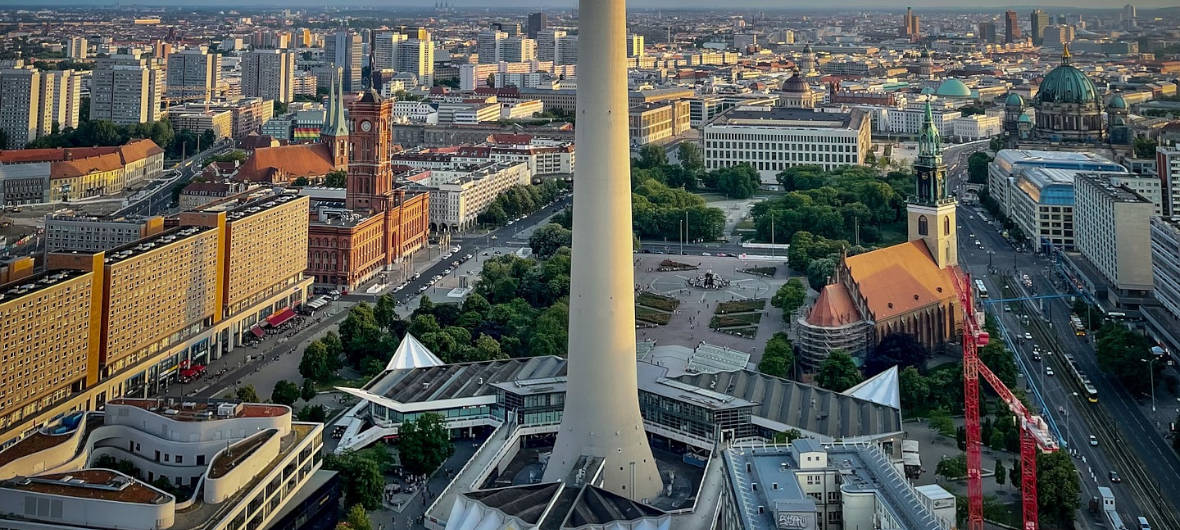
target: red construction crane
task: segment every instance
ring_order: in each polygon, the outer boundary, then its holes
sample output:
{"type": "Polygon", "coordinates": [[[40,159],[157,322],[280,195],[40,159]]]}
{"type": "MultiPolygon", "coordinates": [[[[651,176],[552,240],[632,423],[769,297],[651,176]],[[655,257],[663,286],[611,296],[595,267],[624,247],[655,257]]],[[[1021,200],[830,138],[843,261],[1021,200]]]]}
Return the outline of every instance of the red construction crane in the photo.
{"type": "Polygon", "coordinates": [[[1036,450],[1051,452],[1058,450],[1057,442],[1049,434],[1047,425],[1041,417],[1030,413],[1023,404],[990,369],[979,360],[978,349],[989,342],[988,333],[983,330],[983,313],[977,313],[973,304],[972,283],[969,274],[957,269],[953,275],[958,296],[964,312],[963,325],[963,374],[965,401],[966,445],[969,513],[967,530],[983,530],[983,502],[981,468],[981,431],[979,411],[979,377],[985,379],[1017,418],[1020,424],[1021,484],[1023,520],[1023,530],[1036,530],[1038,526],[1036,471],[1036,450]]]}

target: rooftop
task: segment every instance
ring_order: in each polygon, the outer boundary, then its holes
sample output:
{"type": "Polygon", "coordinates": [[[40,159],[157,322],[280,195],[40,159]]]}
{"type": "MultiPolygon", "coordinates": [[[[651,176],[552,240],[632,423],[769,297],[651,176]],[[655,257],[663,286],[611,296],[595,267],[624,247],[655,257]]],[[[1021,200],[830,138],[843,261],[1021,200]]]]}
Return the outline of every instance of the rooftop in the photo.
{"type": "Polygon", "coordinates": [[[747,126],[785,126],[831,128],[855,128],[860,124],[856,118],[862,114],[857,111],[845,113],[818,112],[813,110],[782,107],[736,107],[720,116],[710,125],[747,126]]]}
{"type": "Polygon", "coordinates": [[[291,409],[282,405],[257,404],[207,399],[191,398],[182,402],[172,398],[158,399],[146,399],[120,398],[108,402],[108,405],[121,405],[137,407],[175,421],[183,421],[187,422],[256,417],[275,417],[290,413],[291,409]]]}
{"type": "Polygon", "coordinates": [[[502,360],[453,364],[387,372],[385,376],[379,378],[366,390],[401,403],[414,403],[495,395],[493,384],[525,380],[551,378],[565,375],[566,365],[565,359],[553,356],[545,356],[502,360]]]}
{"type": "Polygon", "coordinates": [[[1111,198],[1116,202],[1137,203],[1151,203],[1151,201],[1123,185],[1114,183],[1119,177],[1116,175],[1097,173],[1077,173],[1076,180],[1084,182],[1095,188],[1101,193],[1111,198]]]}
{"type": "Polygon", "coordinates": [[[195,226],[185,226],[171,229],[152,236],[147,237],[125,245],[108,250],[105,255],[104,264],[109,266],[143,254],[162,247],[168,245],[194,237],[211,229],[211,227],[195,226]]]}
{"type": "Polygon", "coordinates": [[[164,504],[175,500],[172,496],[157,489],[116,471],[101,469],[84,469],[70,472],[41,475],[36,477],[18,477],[0,482],[0,490],[17,490],[55,495],[142,504],[164,504]]]}
{"type": "Polygon", "coordinates": [[[1046,167],[1050,168],[1098,171],[1127,172],[1124,167],[1106,158],[1092,152],[1076,151],[1053,151],[1010,149],[1003,149],[996,154],[995,161],[1003,170],[1009,173],[1013,172],[1015,166],[1021,165],[1046,167]]]}
{"type": "Polygon", "coordinates": [[[859,287],[860,292],[872,314],[865,317],[880,321],[940,302],[956,299],[950,272],[937,266],[924,242],[916,240],[879,249],[845,258],[845,262],[852,279],[859,287]]]}
{"type": "Polygon", "coordinates": [[[241,200],[229,200],[220,202],[207,208],[203,208],[199,211],[206,212],[227,211],[227,221],[231,222],[257,214],[283,205],[300,197],[296,192],[284,192],[278,194],[256,198],[252,195],[241,195],[241,200]]]}
{"type": "Polygon", "coordinates": [[[6,303],[28,295],[34,294],[44,289],[60,284],[88,273],[88,271],[67,269],[69,270],[56,270],[48,271],[14,281],[7,284],[0,285],[0,304],[6,303]]]}

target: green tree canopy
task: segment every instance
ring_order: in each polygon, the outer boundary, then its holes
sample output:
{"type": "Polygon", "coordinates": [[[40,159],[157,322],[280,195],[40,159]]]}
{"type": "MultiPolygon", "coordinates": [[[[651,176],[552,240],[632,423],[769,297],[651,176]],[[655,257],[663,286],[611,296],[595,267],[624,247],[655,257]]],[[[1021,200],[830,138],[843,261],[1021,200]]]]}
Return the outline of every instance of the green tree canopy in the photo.
{"type": "Polygon", "coordinates": [[[862,377],[855,363],[850,355],[842,350],[833,350],[821,364],[815,380],[820,387],[840,393],[862,381],[862,377]]]}
{"type": "Polygon", "coordinates": [[[284,380],[280,380],[275,383],[271,396],[272,402],[289,406],[293,405],[301,397],[301,390],[299,386],[292,382],[284,380]]]}
{"type": "Polygon", "coordinates": [[[350,507],[343,521],[337,524],[336,530],[373,530],[372,525],[368,518],[364,505],[357,504],[350,507]]]}
{"type": "MultiPolygon", "coordinates": [[[[1099,329],[1096,335],[1096,353],[1099,366],[1117,379],[1132,393],[1143,393],[1149,391],[1151,377],[1147,377],[1148,362],[1154,359],[1150,349],[1151,345],[1145,337],[1118,323],[1108,322],[1099,329]]],[[[1158,370],[1160,363],[1154,363],[1154,369],[1158,370]]]]}
{"type": "Polygon", "coordinates": [[[795,310],[802,306],[806,300],[807,289],[799,278],[792,278],[782,285],[771,299],[771,305],[782,309],[784,321],[791,322],[791,316],[795,310]]]}
{"type": "Polygon", "coordinates": [[[901,369],[908,367],[915,367],[923,371],[926,362],[930,356],[930,351],[911,335],[903,333],[892,333],[882,338],[880,342],[866,357],[863,368],[866,377],[871,377],[896,365],[901,369]]]}
{"type": "Polygon", "coordinates": [[[685,141],[678,144],[678,150],[677,155],[680,164],[683,169],[694,175],[698,174],[704,170],[704,159],[703,152],[700,146],[693,142],[685,141]]]}
{"type": "Polygon", "coordinates": [[[780,378],[788,378],[794,363],[794,354],[793,347],[787,335],[782,332],[776,332],[767,343],[758,366],[760,372],[780,378]]]}
{"type": "Polygon", "coordinates": [[[368,357],[376,357],[382,354],[383,335],[381,327],[378,323],[372,307],[362,302],[353,306],[339,327],[340,336],[343,346],[344,354],[351,365],[358,366],[368,357]]]}
{"type": "Polygon", "coordinates": [[[397,446],[403,467],[413,474],[426,474],[432,472],[453,453],[453,446],[441,415],[431,413],[421,414],[415,421],[403,423],[399,431],[397,446]]]}
{"type": "Polygon", "coordinates": [[[329,453],[325,459],[325,467],[340,473],[344,492],[344,504],[349,505],[360,505],[369,510],[379,509],[382,505],[385,484],[384,473],[392,464],[392,458],[384,447],[378,445],[359,451],[352,451],[339,455],[329,453]]]}
{"type": "Polygon", "coordinates": [[[299,365],[299,372],[304,378],[314,381],[327,381],[331,379],[334,373],[339,367],[339,358],[331,355],[328,348],[323,340],[314,340],[305,349],[299,365]]]}
{"type": "Polygon", "coordinates": [[[344,170],[336,170],[328,173],[324,176],[322,184],[324,187],[337,188],[346,188],[347,174],[344,170]]]}
{"type": "Polygon", "coordinates": [[[532,250],[538,257],[547,258],[551,256],[561,247],[570,247],[572,242],[572,234],[571,230],[567,229],[556,223],[549,223],[533,231],[529,239],[529,245],[532,250]]]}
{"type": "Polygon", "coordinates": [[[973,183],[982,184],[987,183],[988,165],[993,158],[983,151],[978,151],[969,156],[968,161],[968,169],[969,181],[973,183]]]}
{"type": "Polygon", "coordinates": [[[235,391],[235,395],[238,400],[243,402],[256,403],[262,402],[254,388],[253,385],[248,384],[238,387],[235,391]]]}
{"type": "Polygon", "coordinates": [[[956,479],[966,476],[967,471],[966,466],[966,454],[960,454],[954,457],[945,458],[938,463],[936,469],[936,474],[947,479],[956,479]]]}
{"type": "Polygon", "coordinates": [[[1047,522],[1061,528],[1068,528],[1072,526],[1075,514],[1079,506],[1080,485],[1079,476],[1069,455],[1064,450],[1048,453],[1038,452],[1036,460],[1037,472],[1037,497],[1040,515],[1047,522]]]}

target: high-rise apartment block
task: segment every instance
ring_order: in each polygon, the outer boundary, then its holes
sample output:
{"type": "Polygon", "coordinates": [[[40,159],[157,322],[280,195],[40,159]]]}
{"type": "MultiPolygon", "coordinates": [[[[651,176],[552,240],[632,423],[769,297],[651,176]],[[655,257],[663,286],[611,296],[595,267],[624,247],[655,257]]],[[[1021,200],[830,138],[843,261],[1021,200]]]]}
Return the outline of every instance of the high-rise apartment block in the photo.
{"type": "Polygon", "coordinates": [[[167,56],[166,79],[166,95],[172,103],[192,101],[207,102],[217,97],[218,88],[221,83],[221,55],[216,53],[208,53],[207,48],[203,47],[183,50],[167,56]]]}
{"type": "Polygon", "coordinates": [[[374,71],[387,68],[397,69],[397,55],[399,43],[406,41],[408,38],[407,34],[395,31],[379,31],[374,34],[373,48],[372,67],[374,71]]]}
{"type": "Polygon", "coordinates": [[[501,31],[485,31],[478,34],[477,39],[477,51],[479,64],[492,64],[502,61],[502,54],[503,44],[508,38],[508,33],[501,31]]]}
{"type": "Polygon", "coordinates": [[[1005,26],[1005,43],[1014,43],[1019,42],[1022,38],[1021,30],[1019,22],[1018,14],[1012,10],[1006,11],[1004,16],[1005,26]]]}
{"type": "Polygon", "coordinates": [[[977,35],[980,41],[984,43],[995,43],[997,38],[996,23],[989,21],[988,21],[978,23],[977,35]]]}
{"type": "Polygon", "coordinates": [[[131,55],[114,55],[97,61],[91,79],[90,120],[108,120],[118,125],[127,125],[158,121],[162,115],[161,107],[166,81],[166,73],[157,63],[131,55]]]}
{"type": "Polygon", "coordinates": [[[241,88],[243,97],[254,97],[287,103],[294,100],[294,92],[295,52],[281,49],[254,50],[242,56],[242,75],[241,88]]]}
{"type": "Polygon", "coordinates": [[[137,396],[162,384],[181,362],[206,363],[242,344],[263,317],[288,314],[292,305],[303,301],[312,281],[302,275],[307,259],[309,199],[290,193],[266,194],[227,199],[196,212],[182,213],[179,226],[105,251],[48,253],[45,259],[49,272],[0,285],[0,319],[25,323],[0,336],[0,349],[7,357],[0,370],[0,447],[5,447],[67,411],[96,408],[121,396],[137,396]]]}
{"type": "Polygon", "coordinates": [[[420,85],[433,86],[434,70],[434,49],[432,40],[409,39],[398,43],[397,48],[397,59],[395,67],[396,72],[408,72],[416,76],[420,85]]]}
{"type": "Polygon", "coordinates": [[[644,36],[636,34],[629,34],[627,37],[627,44],[626,48],[628,57],[638,57],[644,55],[644,36]]]}
{"type": "Polygon", "coordinates": [[[521,36],[515,36],[502,41],[500,48],[500,61],[513,63],[531,61],[536,58],[536,40],[521,36]]]}
{"type": "Polygon", "coordinates": [[[1045,30],[1050,22],[1050,18],[1048,14],[1042,10],[1036,9],[1030,13],[1030,32],[1034,44],[1039,45],[1043,44],[1045,40],[1045,30]]]}
{"type": "Polygon", "coordinates": [[[19,149],[38,137],[39,112],[42,107],[40,99],[40,72],[32,69],[9,69],[0,71],[0,131],[4,132],[7,139],[6,149],[19,149]]]}
{"type": "Polygon", "coordinates": [[[82,37],[71,37],[68,42],[66,48],[66,54],[68,58],[77,61],[85,60],[88,55],[88,40],[82,37]]]}
{"type": "Polygon", "coordinates": [[[566,32],[561,30],[554,30],[546,29],[537,33],[536,40],[536,58],[540,61],[550,61],[556,64],[564,64],[561,59],[562,57],[561,40],[567,36],[566,32]]]}
{"type": "Polygon", "coordinates": [[[347,30],[341,30],[327,36],[325,40],[325,61],[343,70],[344,91],[350,91],[361,89],[363,45],[360,35],[347,30]]]}
{"type": "Polygon", "coordinates": [[[1156,207],[1151,201],[1118,182],[1122,174],[1081,173],[1074,178],[1074,229],[1075,247],[1099,272],[1107,285],[1107,300],[1115,307],[1135,309],[1152,288],[1152,264],[1149,223],[1156,207]]]}

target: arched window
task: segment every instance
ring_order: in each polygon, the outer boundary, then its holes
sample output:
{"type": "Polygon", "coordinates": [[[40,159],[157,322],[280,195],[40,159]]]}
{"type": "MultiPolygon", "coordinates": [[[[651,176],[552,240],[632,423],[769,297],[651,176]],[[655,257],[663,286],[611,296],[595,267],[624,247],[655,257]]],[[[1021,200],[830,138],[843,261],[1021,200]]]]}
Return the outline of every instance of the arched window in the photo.
{"type": "Polygon", "coordinates": [[[928,233],[928,222],[927,217],[923,215],[918,217],[918,234],[925,237],[928,233]]]}
{"type": "Polygon", "coordinates": [[[944,217],[944,235],[949,235],[950,233],[951,228],[950,221],[949,217],[944,217]]]}

